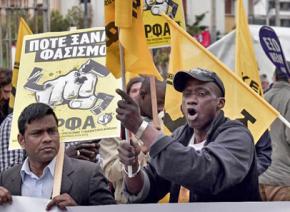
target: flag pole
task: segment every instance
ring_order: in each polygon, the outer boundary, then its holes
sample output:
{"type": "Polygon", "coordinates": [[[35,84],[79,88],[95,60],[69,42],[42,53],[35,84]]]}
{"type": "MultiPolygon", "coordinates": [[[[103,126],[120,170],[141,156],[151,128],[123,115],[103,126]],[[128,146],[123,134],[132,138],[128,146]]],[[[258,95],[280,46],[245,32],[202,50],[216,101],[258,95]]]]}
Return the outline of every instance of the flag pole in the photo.
{"type": "Polygon", "coordinates": [[[160,129],[160,125],[158,117],[157,102],[156,85],[155,78],[154,76],[150,76],[150,85],[151,101],[152,112],[153,122],[154,126],[158,129],[160,129]]]}
{"type": "MultiPolygon", "coordinates": [[[[65,150],[65,146],[64,142],[60,142],[59,150],[56,157],[56,163],[54,172],[54,176],[53,189],[52,198],[56,197],[56,196],[60,195],[61,190],[62,178],[63,168],[64,160],[65,150]]],[[[77,27],[70,27],[69,31],[72,31],[77,30],[77,27]]]]}
{"type": "Polygon", "coordinates": [[[59,150],[57,155],[56,158],[56,163],[54,172],[54,176],[53,189],[52,198],[56,197],[56,196],[60,195],[61,189],[63,166],[64,162],[65,146],[64,148],[65,144],[62,142],[60,142],[59,150]]]}
{"type": "MultiPolygon", "coordinates": [[[[126,91],[126,77],[125,64],[124,53],[124,49],[120,42],[119,41],[120,57],[120,64],[122,80],[122,87],[123,91],[127,92],[126,91]]],[[[125,127],[125,139],[127,143],[130,143],[130,139],[129,132],[125,127]]],[[[133,175],[133,173],[132,166],[128,166],[127,169],[128,167],[128,177],[132,177],[133,175]]]]}
{"type": "Polygon", "coordinates": [[[278,117],[282,123],[283,122],[289,129],[290,127],[290,123],[280,114],[279,113],[278,117]]]}

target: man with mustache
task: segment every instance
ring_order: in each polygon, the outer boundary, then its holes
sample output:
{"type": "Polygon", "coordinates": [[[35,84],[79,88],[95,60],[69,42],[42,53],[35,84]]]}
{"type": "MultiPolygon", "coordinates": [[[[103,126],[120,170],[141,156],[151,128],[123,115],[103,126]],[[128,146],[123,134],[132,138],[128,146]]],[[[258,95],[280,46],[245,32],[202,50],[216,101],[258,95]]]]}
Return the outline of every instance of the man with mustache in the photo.
{"type": "Polygon", "coordinates": [[[141,119],[138,107],[125,93],[119,90],[117,91],[124,99],[118,102],[117,117],[123,125],[138,137],[140,137],[149,150],[151,159],[147,166],[140,171],[137,157],[140,150],[134,146],[124,142],[119,149],[119,157],[124,166],[132,165],[134,174],[130,179],[127,175],[124,181],[126,186],[125,190],[130,202],[156,202],[170,192],[170,202],[184,202],[186,198],[181,199],[180,197],[186,195],[185,189],[189,190],[187,198],[188,202],[229,201],[260,201],[258,186],[258,175],[256,165],[255,151],[252,134],[238,121],[233,121],[225,117],[222,109],[225,103],[225,90],[222,80],[213,72],[198,68],[187,71],[181,71],[176,74],[173,81],[174,88],[182,94],[182,107],[187,123],[179,128],[170,136],[165,136],[159,131],[141,119]]]}
{"type": "MultiPolygon", "coordinates": [[[[18,137],[18,141],[21,146],[27,152],[27,158],[23,164],[17,165],[2,172],[0,176],[0,204],[11,203],[12,199],[11,195],[31,196],[32,197],[51,198],[53,186],[56,161],[56,156],[59,150],[60,137],[57,124],[58,120],[53,110],[48,105],[41,103],[35,103],[28,106],[23,110],[18,119],[18,126],[19,132],[18,137]]],[[[54,205],[64,210],[67,206],[84,205],[115,204],[115,202],[108,186],[107,181],[102,174],[99,166],[94,163],[82,160],[75,159],[65,156],[64,160],[61,189],[61,194],[53,198],[47,205],[47,210],[50,210],[54,205]]]]}

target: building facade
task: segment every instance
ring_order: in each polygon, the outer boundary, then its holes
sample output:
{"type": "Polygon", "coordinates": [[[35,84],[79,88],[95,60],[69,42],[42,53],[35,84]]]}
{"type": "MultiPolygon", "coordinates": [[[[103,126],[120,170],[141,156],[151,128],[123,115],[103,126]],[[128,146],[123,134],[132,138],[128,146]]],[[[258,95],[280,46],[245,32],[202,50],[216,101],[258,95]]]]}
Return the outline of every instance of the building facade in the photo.
{"type": "Polygon", "coordinates": [[[275,1],[277,0],[260,0],[256,2],[254,9],[254,22],[255,24],[259,24],[275,26],[290,27],[290,0],[281,0],[275,1]]]}

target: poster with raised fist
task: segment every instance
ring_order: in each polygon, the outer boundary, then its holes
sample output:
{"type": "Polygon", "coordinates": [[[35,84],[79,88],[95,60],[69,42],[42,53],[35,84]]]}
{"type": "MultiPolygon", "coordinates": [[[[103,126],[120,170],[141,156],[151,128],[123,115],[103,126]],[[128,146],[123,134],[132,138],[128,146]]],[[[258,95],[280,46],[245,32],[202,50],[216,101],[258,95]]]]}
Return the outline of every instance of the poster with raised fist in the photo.
{"type": "Polygon", "coordinates": [[[119,97],[116,95],[115,90],[121,87],[121,82],[112,75],[104,65],[106,53],[105,32],[104,28],[93,28],[89,29],[65,32],[47,33],[25,36],[23,44],[17,88],[10,140],[10,149],[14,149],[19,148],[17,137],[18,132],[17,123],[18,118],[22,110],[28,105],[32,103],[39,102],[45,103],[53,108],[58,118],[61,141],[67,142],[72,141],[78,141],[110,137],[118,137],[120,134],[120,124],[115,117],[115,111],[119,97]]]}

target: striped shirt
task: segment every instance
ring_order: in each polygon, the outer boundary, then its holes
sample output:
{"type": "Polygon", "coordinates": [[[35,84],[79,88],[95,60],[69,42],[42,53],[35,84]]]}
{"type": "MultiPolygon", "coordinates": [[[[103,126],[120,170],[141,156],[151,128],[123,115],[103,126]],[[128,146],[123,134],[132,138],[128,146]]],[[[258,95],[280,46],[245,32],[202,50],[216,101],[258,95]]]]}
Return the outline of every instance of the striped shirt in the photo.
{"type": "Polygon", "coordinates": [[[9,114],[3,122],[1,123],[0,128],[0,172],[6,169],[15,165],[16,164],[22,163],[24,161],[25,155],[24,150],[13,150],[9,151],[8,149],[9,147],[9,141],[11,128],[12,118],[12,114],[9,114]]]}

